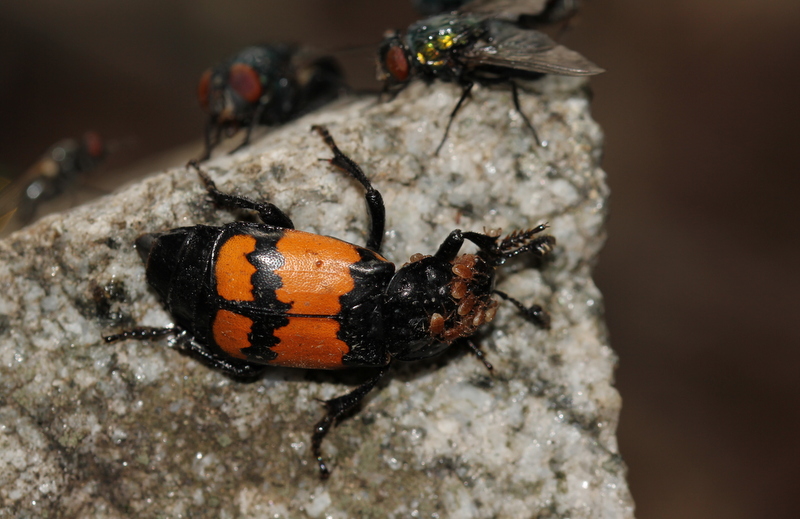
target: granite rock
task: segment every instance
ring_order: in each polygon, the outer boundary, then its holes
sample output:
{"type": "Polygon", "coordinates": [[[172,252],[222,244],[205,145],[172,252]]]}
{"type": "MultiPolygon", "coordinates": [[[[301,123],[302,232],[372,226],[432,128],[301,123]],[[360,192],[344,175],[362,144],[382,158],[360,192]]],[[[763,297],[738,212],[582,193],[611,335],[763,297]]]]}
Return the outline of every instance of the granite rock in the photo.
{"type": "Polygon", "coordinates": [[[590,275],[603,241],[608,191],[600,164],[602,133],[589,114],[589,95],[583,80],[551,77],[524,86],[521,103],[547,145],[539,148],[513,106],[509,90],[477,87],[457,118],[440,156],[433,155],[459,93],[457,86],[414,84],[389,103],[376,103],[375,98],[345,100],[278,129],[260,132],[253,145],[236,154],[219,156],[204,165],[221,189],[273,202],[291,215],[297,228],[364,244],[367,224],[362,187],[322,160],[332,155],[310,125],[326,124],[342,149],[358,162],[384,196],[388,215],[383,255],[401,266],[414,252],[432,253],[451,230],[523,229],[548,221],[559,242],[551,260],[539,265],[520,257],[502,267],[498,287],[527,304],[540,303],[552,314],[552,330],[539,330],[506,304],[478,336],[495,368],[493,376],[471,355],[454,347],[432,361],[396,365],[359,412],[334,428],[323,446],[334,473],[321,483],[309,446],[311,428],[324,412],[317,401],[344,393],[369,374],[358,371],[335,373],[274,369],[250,384],[237,381],[171,349],[169,340],[104,344],[100,336],[137,325],[165,326],[172,321],[145,282],[144,268],[132,244],[138,234],[200,223],[221,224],[235,217],[208,202],[196,174],[180,165],[68,213],[49,216],[0,243],[0,517],[275,517],[606,518],[633,517],[633,508],[615,435],[621,401],[612,384],[616,359],[604,329],[602,297],[590,275]]]}

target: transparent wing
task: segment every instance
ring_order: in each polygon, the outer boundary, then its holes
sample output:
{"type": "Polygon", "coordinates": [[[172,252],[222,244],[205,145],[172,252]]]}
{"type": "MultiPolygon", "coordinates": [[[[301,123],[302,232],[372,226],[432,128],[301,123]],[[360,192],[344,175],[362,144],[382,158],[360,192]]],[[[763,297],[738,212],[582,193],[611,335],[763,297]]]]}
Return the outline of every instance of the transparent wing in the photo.
{"type": "Polygon", "coordinates": [[[0,231],[4,230],[15,214],[19,205],[24,184],[20,182],[11,182],[4,178],[0,178],[0,231]]]}
{"type": "Polygon", "coordinates": [[[35,163],[16,179],[10,182],[6,179],[0,179],[0,228],[1,232],[15,216],[21,223],[26,224],[33,215],[35,211],[38,197],[42,189],[46,189],[50,181],[58,172],[58,164],[51,159],[45,157],[35,163]],[[40,189],[39,193],[28,193],[28,189],[35,190],[40,189]]]}
{"type": "Polygon", "coordinates": [[[515,25],[497,20],[486,21],[490,35],[463,52],[469,64],[494,66],[524,71],[572,76],[590,76],[604,72],[604,70],[576,52],[556,43],[546,35],[535,30],[523,29],[515,25]]]}
{"type": "Polygon", "coordinates": [[[547,6],[548,0],[472,0],[463,5],[458,11],[464,13],[470,13],[486,15],[496,18],[515,18],[521,15],[537,15],[544,11],[547,6]]]}

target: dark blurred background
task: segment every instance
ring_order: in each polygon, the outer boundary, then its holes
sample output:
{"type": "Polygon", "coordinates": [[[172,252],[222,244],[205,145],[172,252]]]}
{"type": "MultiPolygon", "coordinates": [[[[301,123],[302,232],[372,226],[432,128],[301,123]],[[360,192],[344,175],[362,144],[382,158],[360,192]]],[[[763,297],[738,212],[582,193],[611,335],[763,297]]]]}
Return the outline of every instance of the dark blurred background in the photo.
{"type": "MultiPolygon", "coordinates": [[[[594,113],[608,135],[604,164],[613,192],[609,239],[596,274],[604,295],[612,342],[621,359],[616,381],[624,401],[619,437],[639,518],[800,518],[800,441],[800,382],[797,375],[800,358],[800,279],[798,275],[800,180],[797,155],[800,147],[800,3],[796,0],[643,2],[639,0],[587,0],[584,9],[560,40],[609,70],[594,80],[594,113]]],[[[31,0],[0,5],[0,167],[7,175],[25,169],[54,141],[92,129],[109,138],[136,142],[118,152],[87,183],[113,185],[113,172],[180,145],[198,141],[204,121],[195,99],[196,82],[203,69],[247,44],[265,41],[300,41],[323,50],[365,46],[368,50],[345,54],[348,75],[358,88],[376,88],[372,50],[386,28],[403,28],[416,18],[408,0],[273,0],[70,0],[31,0]]]]}

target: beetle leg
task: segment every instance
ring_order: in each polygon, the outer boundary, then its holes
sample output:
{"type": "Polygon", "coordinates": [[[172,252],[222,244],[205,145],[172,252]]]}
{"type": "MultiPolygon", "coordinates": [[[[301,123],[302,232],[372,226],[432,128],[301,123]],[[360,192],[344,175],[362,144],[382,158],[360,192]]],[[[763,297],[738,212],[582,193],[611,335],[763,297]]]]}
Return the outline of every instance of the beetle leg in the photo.
{"type": "Polygon", "coordinates": [[[337,422],[339,418],[350,410],[357,406],[382,378],[388,370],[390,363],[388,363],[381,368],[377,375],[372,378],[352,391],[342,396],[329,400],[323,402],[327,410],[326,414],[314,427],[314,431],[312,435],[312,452],[318,463],[320,472],[321,479],[326,479],[330,476],[330,471],[322,456],[321,449],[321,445],[322,441],[329,431],[332,425],[337,422]]]}
{"type": "Polygon", "coordinates": [[[321,159],[329,161],[333,165],[345,171],[360,183],[366,190],[365,197],[371,221],[370,232],[367,244],[368,249],[379,252],[381,247],[385,224],[385,208],[381,194],[373,187],[361,168],[340,150],[325,126],[313,125],[312,130],[317,131],[334,153],[334,157],[330,159],[321,159]]]}
{"type": "Polygon", "coordinates": [[[462,231],[458,229],[452,231],[442,243],[434,256],[439,259],[450,262],[455,259],[464,242],[464,237],[462,231]]]}
{"type": "Polygon", "coordinates": [[[239,208],[253,210],[258,213],[263,223],[276,227],[295,229],[292,220],[282,211],[276,206],[268,202],[256,202],[247,198],[221,192],[216,186],[207,173],[201,170],[197,161],[190,161],[188,165],[194,167],[204,184],[209,194],[217,205],[226,208],[239,208]]]}
{"type": "Polygon", "coordinates": [[[535,140],[538,146],[541,147],[542,143],[539,138],[535,128],[527,116],[522,110],[520,105],[518,93],[518,87],[514,81],[509,81],[511,85],[512,95],[513,102],[516,110],[533,134],[535,140]]]}
{"type": "Polygon", "coordinates": [[[262,364],[258,364],[230,358],[223,358],[207,350],[207,348],[195,341],[194,338],[186,334],[177,337],[177,342],[181,352],[197,359],[204,363],[208,366],[219,370],[233,377],[250,379],[256,377],[265,371],[268,367],[262,364]]]}
{"type": "Polygon", "coordinates": [[[549,314],[539,305],[535,304],[528,307],[524,306],[521,302],[511,297],[507,294],[498,290],[493,290],[493,293],[499,296],[503,299],[513,304],[523,315],[527,319],[544,329],[549,329],[551,320],[549,314]]]}
{"type": "Polygon", "coordinates": [[[455,107],[451,113],[446,127],[444,135],[441,141],[434,154],[438,156],[439,153],[445,142],[447,138],[453,121],[456,115],[457,114],[466,98],[469,96],[474,85],[472,81],[463,86],[462,94],[460,98],[455,107]]]}
{"type": "Polygon", "coordinates": [[[106,343],[111,343],[123,340],[149,340],[161,337],[165,335],[177,335],[183,333],[181,329],[173,327],[162,328],[146,327],[139,327],[133,329],[124,331],[118,334],[114,334],[109,336],[104,336],[103,338],[106,343]]]}
{"type": "Polygon", "coordinates": [[[469,240],[483,250],[492,251],[496,248],[496,244],[497,238],[484,234],[472,232],[466,232],[456,229],[450,233],[440,246],[434,256],[439,259],[450,262],[454,260],[458,254],[465,240],[469,240]]]}
{"type": "Polygon", "coordinates": [[[204,347],[195,341],[185,330],[175,327],[158,328],[150,327],[139,327],[121,332],[121,333],[102,337],[107,344],[123,340],[150,340],[169,335],[176,335],[175,340],[181,352],[194,357],[212,367],[238,378],[253,378],[265,370],[266,366],[233,359],[224,359],[210,352],[204,347]]]}
{"type": "Polygon", "coordinates": [[[475,356],[481,361],[490,373],[493,372],[493,365],[485,359],[485,352],[481,348],[479,344],[472,341],[471,339],[467,338],[464,342],[475,356]]]}

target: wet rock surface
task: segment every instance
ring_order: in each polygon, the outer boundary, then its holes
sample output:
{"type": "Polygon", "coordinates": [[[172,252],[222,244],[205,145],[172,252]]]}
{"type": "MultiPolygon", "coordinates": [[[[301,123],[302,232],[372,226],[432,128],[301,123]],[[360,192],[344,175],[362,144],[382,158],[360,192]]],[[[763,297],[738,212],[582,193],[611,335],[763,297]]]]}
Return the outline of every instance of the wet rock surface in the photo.
{"type": "Polygon", "coordinates": [[[318,401],[343,394],[370,374],[367,370],[336,373],[273,369],[252,383],[238,382],[170,348],[170,341],[103,343],[100,336],[138,325],[165,326],[172,320],[145,282],[144,267],[132,244],[138,234],[197,224],[219,224],[235,219],[231,213],[213,208],[194,172],[178,166],[68,213],[50,216],[0,242],[0,517],[498,517],[633,517],[633,508],[615,435],[621,400],[612,383],[616,357],[608,343],[602,319],[602,298],[590,275],[603,241],[608,191],[599,163],[603,135],[591,116],[583,81],[554,77],[525,85],[521,102],[547,146],[539,148],[513,106],[509,90],[477,88],[457,118],[439,157],[433,155],[460,92],[454,85],[413,85],[389,103],[377,104],[374,99],[346,100],[273,131],[259,133],[253,145],[237,154],[218,156],[204,166],[222,190],[273,202],[291,216],[297,228],[364,244],[368,224],[361,186],[322,160],[332,155],[310,125],[326,124],[342,150],[359,163],[386,200],[387,224],[383,255],[400,266],[414,253],[432,254],[451,230],[524,229],[546,221],[559,242],[550,260],[538,265],[522,256],[501,267],[498,288],[528,304],[541,303],[552,315],[552,330],[537,329],[507,303],[478,337],[495,369],[492,375],[468,352],[455,347],[431,361],[396,365],[359,412],[334,428],[322,446],[334,473],[322,483],[310,452],[311,428],[324,412],[318,401]]]}

